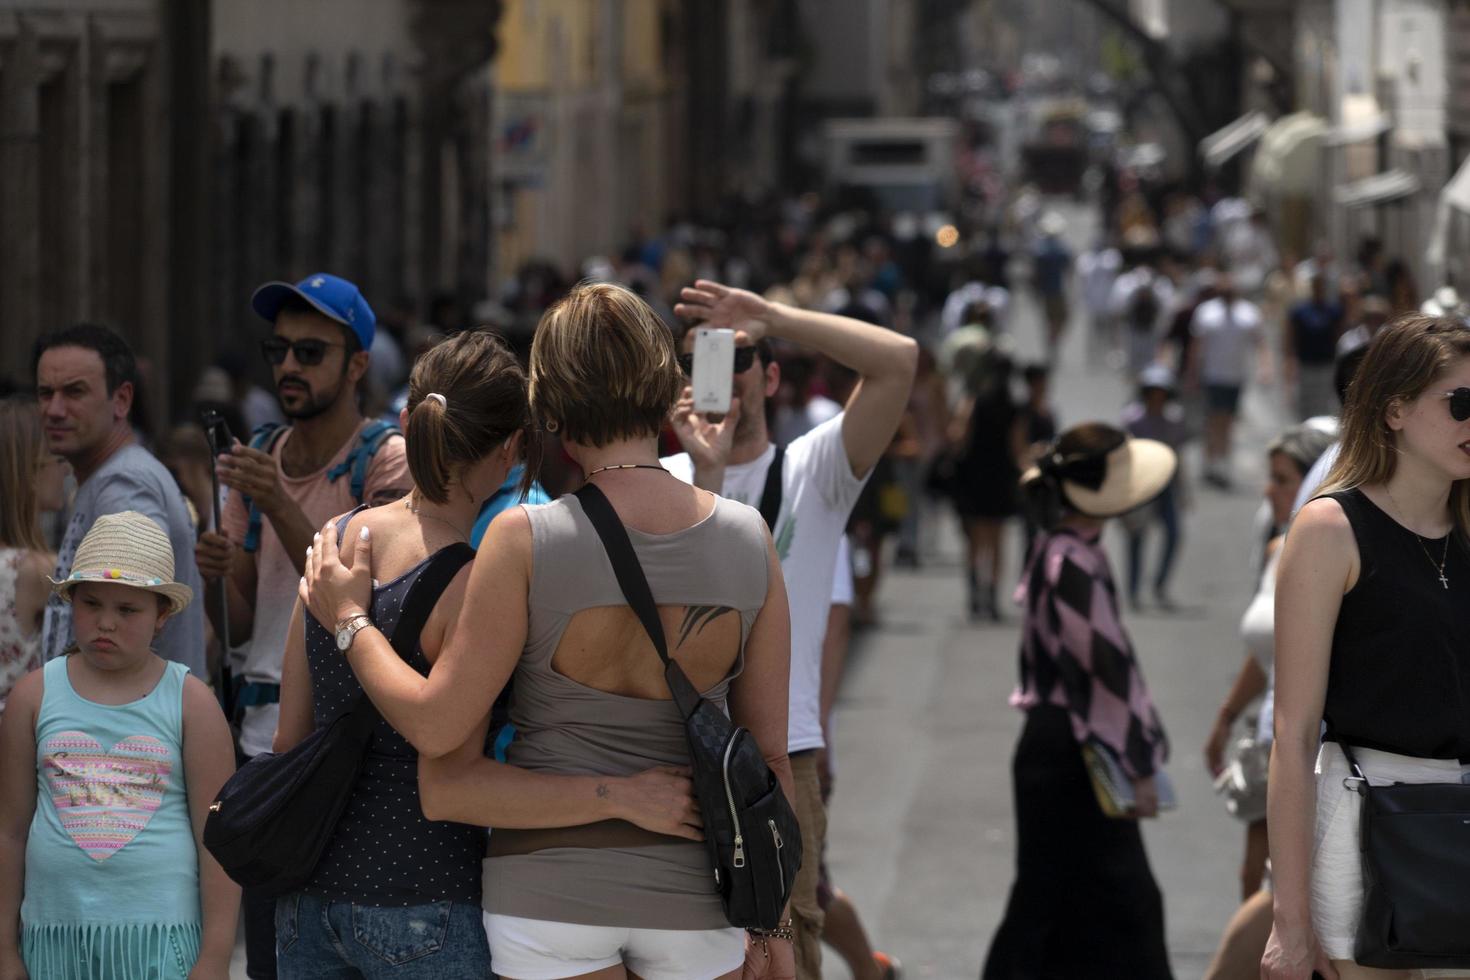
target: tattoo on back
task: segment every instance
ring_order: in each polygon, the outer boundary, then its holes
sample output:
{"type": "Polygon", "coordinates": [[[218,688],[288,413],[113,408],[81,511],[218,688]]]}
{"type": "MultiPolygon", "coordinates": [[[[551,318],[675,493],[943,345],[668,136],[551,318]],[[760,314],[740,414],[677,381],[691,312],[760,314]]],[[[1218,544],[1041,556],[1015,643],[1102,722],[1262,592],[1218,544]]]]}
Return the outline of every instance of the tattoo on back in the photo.
{"type": "Polygon", "coordinates": [[[706,606],[688,606],[681,625],[680,636],[677,646],[681,647],[694,632],[702,632],[707,625],[723,615],[735,611],[730,607],[704,605],[706,606]]]}

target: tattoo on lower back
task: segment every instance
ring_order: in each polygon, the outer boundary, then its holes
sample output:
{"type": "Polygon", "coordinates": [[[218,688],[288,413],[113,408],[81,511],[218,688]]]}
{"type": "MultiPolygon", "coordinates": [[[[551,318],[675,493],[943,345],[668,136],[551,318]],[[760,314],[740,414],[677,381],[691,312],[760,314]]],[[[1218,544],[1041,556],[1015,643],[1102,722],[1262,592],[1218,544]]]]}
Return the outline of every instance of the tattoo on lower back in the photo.
{"type": "Polygon", "coordinates": [[[677,645],[681,647],[694,632],[702,632],[707,625],[724,614],[735,612],[731,607],[705,605],[687,607],[681,626],[679,641],[677,645]]]}
{"type": "Polygon", "coordinates": [[[607,784],[599,784],[596,788],[596,794],[598,798],[607,798],[610,794],[610,790],[607,784]]]}

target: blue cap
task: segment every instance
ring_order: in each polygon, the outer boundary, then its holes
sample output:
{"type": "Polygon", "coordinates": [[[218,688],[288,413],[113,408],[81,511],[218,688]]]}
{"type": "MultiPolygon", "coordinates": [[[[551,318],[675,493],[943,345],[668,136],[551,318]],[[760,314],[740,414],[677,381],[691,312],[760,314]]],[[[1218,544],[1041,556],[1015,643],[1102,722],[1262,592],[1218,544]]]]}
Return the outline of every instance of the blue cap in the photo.
{"type": "Polygon", "coordinates": [[[375,333],[375,315],[356,285],[342,278],[326,273],[315,273],[293,285],[283,281],[268,282],[255,290],[251,302],[254,312],[273,324],[283,304],[293,296],[302,299],[324,316],[347,327],[356,334],[364,350],[371,350],[375,333]]]}

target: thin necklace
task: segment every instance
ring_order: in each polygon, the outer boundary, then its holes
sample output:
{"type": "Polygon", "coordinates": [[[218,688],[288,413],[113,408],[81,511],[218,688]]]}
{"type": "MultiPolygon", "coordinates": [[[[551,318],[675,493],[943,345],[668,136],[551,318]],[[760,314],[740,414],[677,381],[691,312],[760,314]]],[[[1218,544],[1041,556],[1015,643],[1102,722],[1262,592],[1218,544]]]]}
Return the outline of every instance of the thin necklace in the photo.
{"type": "Polygon", "coordinates": [[[589,472],[586,476],[589,481],[592,476],[605,471],[620,470],[645,469],[667,471],[662,465],[656,464],[612,464],[599,467],[589,472]]]}
{"type": "MultiPolygon", "coordinates": [[[[1438,577],[1444,589],[1448,589],[1448,580],[1445,574],[1445,569],[1450,539],[1453,535],[1453,529],[1446,535],[1444,551],[1440,560],[1437,564],[1425,545],[1423,539],[1418,533],[1403,525],[1412,534],[1431,565],[1436,567],[1438,577]]],[[[1384,486],[1385,492],[1396,508],[1401,513],[1406,513],[1393,496],[1386,482],[1384,486]]]]}
{"type": "Polygon", "coordinates": [[[414,497],[411,495],[404,500],[406,509],[421,519],[427,519],[437,521],[448,527],[458,535],[461,541],[468,541],[469,535],[448,519],[432,514],[424,512],[414,503],[414,497]]]}

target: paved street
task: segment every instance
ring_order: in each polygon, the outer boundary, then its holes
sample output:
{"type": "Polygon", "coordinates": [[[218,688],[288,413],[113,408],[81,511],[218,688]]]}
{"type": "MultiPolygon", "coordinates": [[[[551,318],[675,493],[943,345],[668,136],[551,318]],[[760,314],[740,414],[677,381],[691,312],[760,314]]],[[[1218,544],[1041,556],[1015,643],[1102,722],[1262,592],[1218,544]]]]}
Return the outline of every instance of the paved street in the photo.
{"type": "MultiPolygon", "coordinates": [[[[899,954],[910,978],[975,978],[1003,910],[1012,873],[1014,836],[1009,779],[1010,758],[1022,719],[1005,701],[1016,680],[1017,617],[1001,625],[969,626],[964,613],[958,529],[942,514],[937,552],[919,572],[893,571],[881,587],[883,626],[859,638],[837,709],[836,746],[838,773],[831,819],[830,864],[835,881],[857,902],[876,946],[899,954]]],[[[1259,389],[1247,395],[1246,422],[1237,439],[1237,489],[1233,494],[1196,490],[1173,590],[1184,612],[1124,614],[1173,745],[1170,770],[1179,791],[1180,809],[1146,825],[1145,835],[1152,863],[1165,897],[1170,950],[1178,980],[1200,978],[1235,902],[1244,828],[1226,813],[1204,769],[1200,747],[1244,653],[1236,629],[1253,587],[1250,530],[1264,476],[1263,448],[1282,426],[1277,392],[1259,389]]],[[[1116,418],[1130,391],[1120,375],[1103,365],[1086,363],[1079,322],[1073,328],[1053,386],[1061,423],[1116,418]]],[[[1023,359],[1040,354],[1036,307],[1019,289],[1012,323],[1023,359]]],[[[1089,235],[1088,214],[1070,209],[1074,248],[1089,235]]],[[[1125,570],[1120,530],[1108,529],[1119,585],[1125,570]]],[[[848,976],[829,949],[825,976],[831,980],[848,976]]]]}

